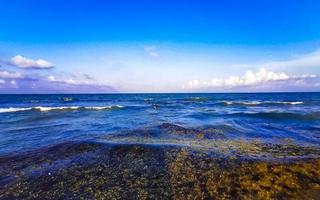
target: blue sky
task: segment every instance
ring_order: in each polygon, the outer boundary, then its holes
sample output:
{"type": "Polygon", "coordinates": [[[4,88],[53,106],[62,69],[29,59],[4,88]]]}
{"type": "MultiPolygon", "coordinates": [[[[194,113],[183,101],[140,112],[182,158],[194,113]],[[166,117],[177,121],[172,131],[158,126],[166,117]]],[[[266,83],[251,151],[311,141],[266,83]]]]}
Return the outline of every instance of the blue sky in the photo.
{"type": "Polygon", "coordinates": [[[28,0],[0,0],[0,66],[0,93],[112,92],[211,92],[291,91],[319,91],[320,83],[320,1],[273,0],[211,1],[176,1],[111,0],[107,1],[97,0],[70,1],[28,0]]]}

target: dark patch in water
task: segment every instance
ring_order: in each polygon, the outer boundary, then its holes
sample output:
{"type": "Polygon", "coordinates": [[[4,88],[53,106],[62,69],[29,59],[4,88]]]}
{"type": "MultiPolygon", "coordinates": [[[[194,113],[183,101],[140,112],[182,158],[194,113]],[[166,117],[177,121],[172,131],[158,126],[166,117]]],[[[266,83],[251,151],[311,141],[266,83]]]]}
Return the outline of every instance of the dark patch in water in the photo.
{"type": "Polygon", "coordinates": [[[166,133],[175,134],[186,136],[193,136],[196,138],[201,139],[205,138],[210,139],[219,139],[226,138],[224,134],[225,134],[225,129],[223,129],[229,126],[224,127],[216,126],[211,126],[200,128],[185,128],[185,127],[174,124],[168,123],[164,123],[159,126],[159,128],[160,130],[166,133]]]}
{"type": "Polygon", "coordinates": [[[188,128],[184,128],[184,127],[169,123],[164,123],[160,125],[159,128],[168,132],[175,134],[195,134],[200,132],[200,131],[193,129],[188,128]]]}

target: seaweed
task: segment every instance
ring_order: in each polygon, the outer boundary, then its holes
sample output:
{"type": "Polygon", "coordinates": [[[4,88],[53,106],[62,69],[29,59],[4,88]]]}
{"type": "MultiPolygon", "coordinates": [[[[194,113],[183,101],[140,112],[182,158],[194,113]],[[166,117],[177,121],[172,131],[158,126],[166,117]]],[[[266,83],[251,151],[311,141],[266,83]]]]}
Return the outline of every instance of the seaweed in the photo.
{"type": "MultiPolygon", "coordinates": [[[[206,151],[199,150],[188,147],[161,146],[128,144],[112,144],[79,143],[71,145],[59,145],[34,152],[30,152],[21,159],[21,155],[18,160],[17,155],[5,159],[13,165],[25,166],[16,169],[15,178],[6,182],[1,182],[0,199],[127,199],[286,199],[290,198],[311,199],[320,198],[320,160],[311,158],[305,159],[290,159],[285,162],[281,160],[261,160],[238,157],[233,155],[221,157],[206,151]],[[38,158],[46,157],[46,153],[49,157],[39,162],[38,158]],[[68,161],[66,165],[61,165],[61,160],[68,161]],[[39,173],[30,173],[37,169],[39,173]],[[29,166],[33,166],[31,171],[29,166]]],[[[248,142],[243,141],[239,142],[231,142],[231,146],[239,145],[239,151],[245,152],[250,151],[265,151],[266,146],[261,149],[259,141],[248,142]]],[[[9,165],[1,163],[0,169],[9,165]]],[[[4,177],[3,170],[0,177],[4,177]]]]}

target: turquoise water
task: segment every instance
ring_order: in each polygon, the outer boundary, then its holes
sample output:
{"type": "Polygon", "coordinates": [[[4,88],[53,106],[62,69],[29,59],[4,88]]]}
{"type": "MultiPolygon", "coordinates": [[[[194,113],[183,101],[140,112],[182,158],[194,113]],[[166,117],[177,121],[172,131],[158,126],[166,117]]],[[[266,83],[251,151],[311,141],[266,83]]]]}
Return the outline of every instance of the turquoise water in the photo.
{"type": "Polygon", "coordinates": [[[279,143],[289,140],[300,145],[307,146],[320,146],[320,93],[258,93],[256,94],[129,94],[47,95],[0,95],[0,151],[2,155],[21,152],[66,142],[79,141],[89,141],[127,143],[150,143],[158,145],[164,144],[179,145],[191,145],[193,139],[186,134],[166,135],[167,128],[180,129],[175,131],[192,130],[214,130],[217,134],[210,136],[206,136],[208,140],[222,139],[257,140],[263,143],[279,143]],[[145,139],[142,133],[147,130],[151,133],[149,139],[145,139]]]}

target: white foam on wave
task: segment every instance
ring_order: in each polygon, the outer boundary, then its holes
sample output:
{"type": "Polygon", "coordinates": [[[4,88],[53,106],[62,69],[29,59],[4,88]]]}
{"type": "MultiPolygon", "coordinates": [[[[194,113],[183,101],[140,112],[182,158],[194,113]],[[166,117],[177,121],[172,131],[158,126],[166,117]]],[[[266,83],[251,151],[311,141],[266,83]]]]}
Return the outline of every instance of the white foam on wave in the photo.
{"type": "Polygon", "coordinates": [[[63,107],[47,107],[37,106],[39,107],[34,107],[31,109],[35,109],[40,111],[44,111],[59,110],[75,110],[81,108],[77,106],[63,107]]]}
{"type": "Polygon", "coordinates": [[[251,102],[247,101],[223,101],[223,103],[225,103],[227,105],[239,104],[246,105],[252,105],[250,106],[265,104],[284,104],[297,105],[305,103],[301,101],[249,101],[251,102]]]}
{"type": "Polygon", "coordinates": [[[31,110],[33,108],[15,108],[11,107],[9,108],[0,108],[0,113],[12,112],[16,112],[21,111],[31,110]]]}
{"type": "Polygon", "coordinates": [[[66,97],[62,99],[63,101],[68,102],[73,101],[75,99],[66,97]]]}
{"type": "Polygon", "coordinates": [[[249,105],[258,105],[262,103],[262,102],[257,101],[254,101],[250,102],[240,102],[240,104],[249,105]]]}
{"type": "Polygon", "coordinates": [[[302,104],[305,102],[297,101],[293,102],[289,102],[285,101],[286,102],[280,102],[278,103],[288,104],[295,105],[302,104]]]}
{"type": "Polygon", "coordinates": [[[0,113],[15,112],[26,111],[35,110],[43,112],[46,112],[54,110],[75,110],[79,109],[96,110],[104,110],[116,108],[123,108],[123,106],[118,105],[115,105],[111,106],[89,106],[85,107],[75,106],[71,106],[65,107],[67,106],[57,107],[50,107],[38,106],[34,107],[18,108],[11,107],[9,108],[0,108],[0,113]]]}
{"type": "Polygon", "coordinates": [[[249,105],[258,105],[262,103],[263,102],[255,101],[249,101],[251,102],[247,101],[224,101],[222,102],[228,105],[238,104],[249,105]]]}
{"type": "Polygon", "coordinates": [[[232,105],[234,103],[230,101],[225,101],[227,102],[222,102],[228,105],[232,105]]]}
{"type": "Polygon", "coordinates": [[[98,106],[88,107],[84,107],[84,109],[97,110],[111,109],[114,108],[123,108],[123,106],[118,105],[114,105],[112,106],[98,106]]]}

